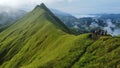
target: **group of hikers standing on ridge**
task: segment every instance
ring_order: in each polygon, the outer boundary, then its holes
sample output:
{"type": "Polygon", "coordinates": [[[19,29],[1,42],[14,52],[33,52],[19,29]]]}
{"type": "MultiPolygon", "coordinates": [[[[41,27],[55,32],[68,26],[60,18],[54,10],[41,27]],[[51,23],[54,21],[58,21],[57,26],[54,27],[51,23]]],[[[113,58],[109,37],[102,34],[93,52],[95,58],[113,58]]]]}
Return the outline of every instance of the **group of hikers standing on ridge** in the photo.
{"type": "Polygon", "coordinates": [[[93,30],[92,33],[96,35],[107,35],[107,29],[106,31],[101,29],[97,30],[93,30]]]}

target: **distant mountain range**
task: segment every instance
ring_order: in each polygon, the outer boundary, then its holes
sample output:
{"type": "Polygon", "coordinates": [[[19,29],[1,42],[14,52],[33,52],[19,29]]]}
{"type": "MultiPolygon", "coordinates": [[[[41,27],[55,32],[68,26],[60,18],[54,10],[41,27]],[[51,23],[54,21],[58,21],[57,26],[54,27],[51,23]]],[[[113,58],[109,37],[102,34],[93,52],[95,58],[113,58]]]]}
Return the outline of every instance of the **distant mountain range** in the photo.
{"type": "Polygon", "coordinates": [[[51,9],[52,12],[60,19],[62,20],[60,21],[62,21],[69,27],[73,27],[74,22],[78,21],[76,20],[78,19],[70,14],[54,9],[51,9]]]}
{"type": "Polygon", "coordinates": [[[99,29],[107,30],[109,34],[114,35],[119,35],[120,33],[119,29],[120,31],[120,14],[93,14],[83,15],[79,17],[81,18],[76,18],[76,17],[66,13],[56,10],[52,10],[53,13],[58,17],[70,28],[76,30],[76,31],[78,34],[91,32],[92,30],[99,29]]]}
{"type": "Polygon", "coordinates": [[[3,28],[7,27],[12,24],[17,20],[19,19],[26,14],[26,11],[13,8],[0,6],[0,10],[1,8],[0,13],[0,32],[3,28]]]}

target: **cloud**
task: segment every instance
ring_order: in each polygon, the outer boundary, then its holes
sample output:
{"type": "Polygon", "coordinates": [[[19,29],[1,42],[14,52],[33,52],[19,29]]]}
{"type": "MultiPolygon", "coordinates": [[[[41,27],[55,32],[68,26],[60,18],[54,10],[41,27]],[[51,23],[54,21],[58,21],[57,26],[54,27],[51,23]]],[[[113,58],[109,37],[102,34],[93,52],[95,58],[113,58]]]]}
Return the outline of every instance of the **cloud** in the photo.
{"type": "Polygon", "coordinates": [[[32,9],[37,5],[43,3],[47,4],[48,5],[55,3],[64,2],[72,2],[74,0],[0,0],[0,5],[3,6],[7,6],[15,8],[22,8],[26,10],[28,9],[32,9]]]}
{"type": "Polygon", "coordinates": [[[0,5],[3,5],[15,7],[27,4],[28,5],[30,5],[39,4],[43,2],[44,3],[50,4],[51,3],[60,2],[64,2],[64,1],[68,2],[72,2],[74,0],[0,0],[0,5]]]}
{"type": "Polygon", "coordinates": [[[77,13],[85,14],[98,13],[118,13],[120,12],[119,8],[120,10],[120,0],[0,0],[0,5],[5,6],[9,6],[14,8],[18,8],[26,10],[31,10],[37,5],[38,5],[43,2],[44,3],[50,8],[58,9],[63,11],[66,12],[74,14],[77,13]]]}

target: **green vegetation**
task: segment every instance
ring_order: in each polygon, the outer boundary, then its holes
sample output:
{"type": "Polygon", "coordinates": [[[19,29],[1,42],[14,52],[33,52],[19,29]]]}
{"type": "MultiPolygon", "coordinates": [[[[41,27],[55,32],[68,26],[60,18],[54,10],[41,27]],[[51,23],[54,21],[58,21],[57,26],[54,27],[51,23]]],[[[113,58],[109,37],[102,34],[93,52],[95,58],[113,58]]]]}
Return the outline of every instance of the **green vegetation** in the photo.
{"type": "Polygon", "coordinates": [[[91,34],[82,34],[78,36],[73,35],[71,34],[72,32],[56,17],[49,11],[46,6],[42,4],[41,6],[37,6],[35,9],[19,20],[14,24],[2,32],[0,34],[0,68],[113,68],[120,67],[120,38],[114,38],[110,36],[103,36],[96,40],[95,40],[91,38],[91,34]]]}

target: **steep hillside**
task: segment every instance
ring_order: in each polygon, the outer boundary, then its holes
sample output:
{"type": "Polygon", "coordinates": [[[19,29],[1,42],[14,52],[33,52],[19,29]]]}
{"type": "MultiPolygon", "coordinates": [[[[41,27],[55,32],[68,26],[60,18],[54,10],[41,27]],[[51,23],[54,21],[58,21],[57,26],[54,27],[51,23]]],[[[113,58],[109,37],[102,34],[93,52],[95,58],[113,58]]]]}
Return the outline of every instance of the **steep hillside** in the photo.
{"type": "Polygon", "coordinates": [[[39,5],[35,9],[19,20],[17,22],[1,33],[0,34],[0,68],[81,68],[79,67],[86,68],[110,68],[108,67],[113,68],[120,67],[120,38],[118,37],[114,38],[110,36],[103,36],[97,39],[92,39],[94,38],[90,35],[92,34],[84,34],[77,36],[71,34],[72,32],[52,13],[51,12],[44,4],[39,5]]]}

